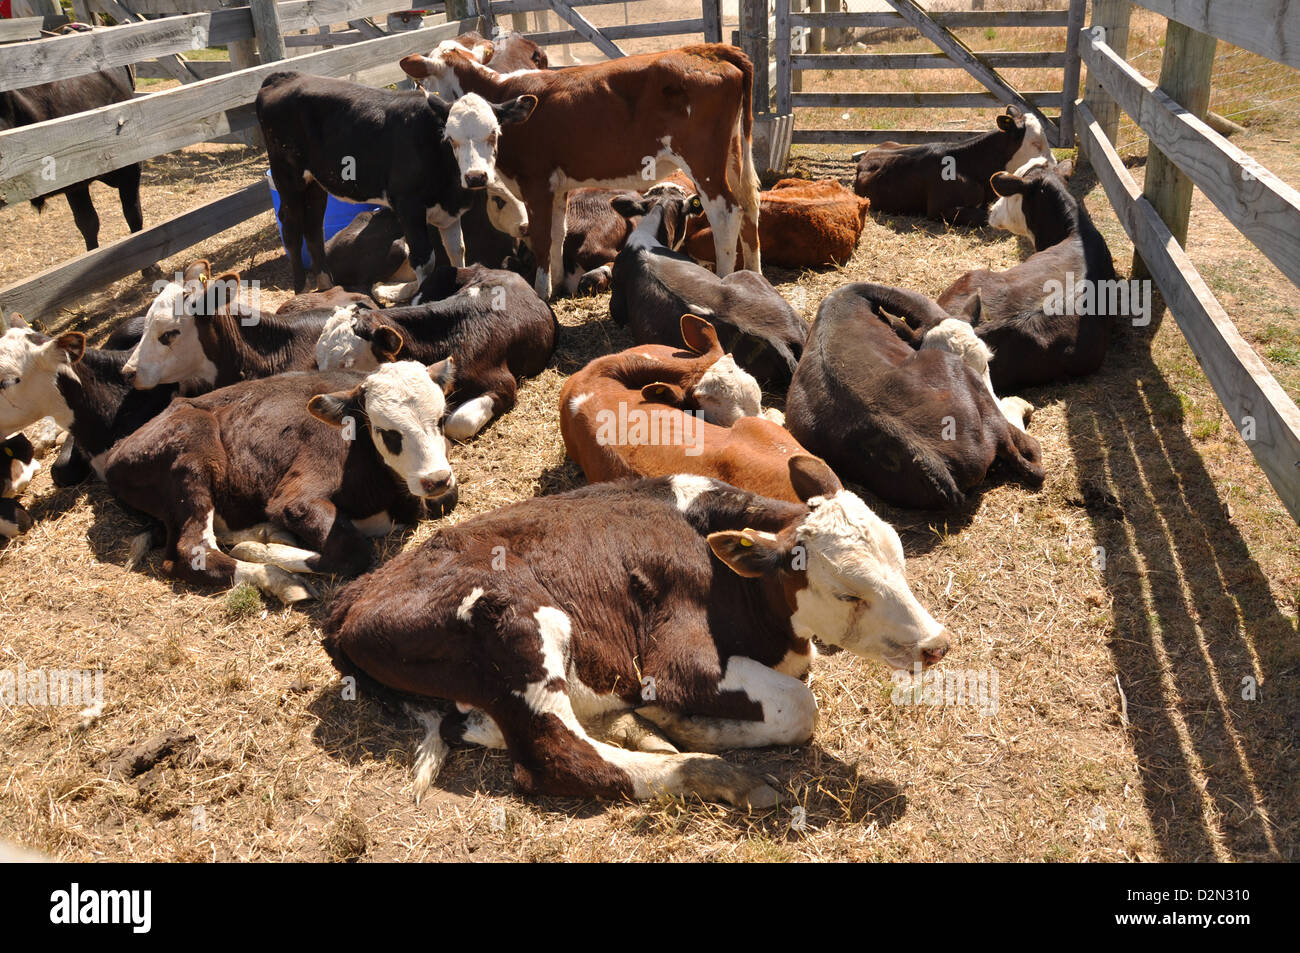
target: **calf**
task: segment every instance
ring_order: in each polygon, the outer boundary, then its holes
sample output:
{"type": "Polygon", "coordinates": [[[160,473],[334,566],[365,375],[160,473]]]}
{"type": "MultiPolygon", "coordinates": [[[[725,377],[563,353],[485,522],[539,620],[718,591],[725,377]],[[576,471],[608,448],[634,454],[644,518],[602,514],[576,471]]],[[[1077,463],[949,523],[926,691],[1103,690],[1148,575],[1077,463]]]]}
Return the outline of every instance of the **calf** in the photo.
{"type": "Polygon", "coordinates": [[[690,175],[714,230],[719,275],[733,271],[739,241],[745,269],[760,270],[758,227],[758,178],[752,161],[751,134],[752,63],[739,49],[718,44],[690,46],[667,52],[623,57],[602,63],[557,70],[528,70],[502,75],[483,65],[456,44],[444,44],[429,57],[411,55],[400,61],[403,69],[427,88],[451,99],[474,92],[496,103],[527,93],[540,101],[533,121],[503,129],[497,163],[502,182],[524,201],[528,209],[529,240],[537,265],[536,289],[546,299],[561,285],[568,191],[581,187],[634,188],[678,168],[690,175]]]}
{"type": "MultiPolygon", "coordinates": [[[[322,225],[328,194],[350,201],[375,203],[391,207],[399,221],[417,277],[422,277],[433,256],[427,225],[437,226],[452,262],[465,263],[458,218],[469,205],[473,190],[486,188],[495,179],[494,164],[500,126],[527,120],[537,102],[536,96],[521,96],[497,106],[471,94],[450,105],[421,91],[398,92],[288,71],[272,73],[264,81],[256,99],[256,110],[267,146],[271,172],[281,198],[279,215],[297,292],[307,283],[301,253],[304,233],[314,268],[327,268],[322,225]]],[[[324,288],[336,282],[323,270],[324,288]]]]}
{"type": "Polygon", "coordinates": [[[462,269],[438,269],[421,287],[417,300],[430,299],[419,305],[376,312],[340,311],[327,323],[316,344],[315,361],[320,369],[345,368],[368,370],[387,360],[405,359],[429,363],[450,357],[454,359],[454,408],[445,422],[444,432],[453,439],[466,440],[516,404],[517,380],[538,374],[550,363],[559,330],[554,314],[524,279],[513,273],[475,266],[462,269]]]}
{"type": "Polygon", "coordinates": [[[287,603],[311,597],[311,589],[296,573],[356,573],[366,568],[373,557],[365,536],[386,533],[396,524],[414,524],[426,514],[426,501],[443,510],[455,505],[456,486],[439,426],[452,367],[445,361],[427,368],[414,362],[389,363],[366,375],[349,372],[288,373],[225,387],[196,398],[178,398],[164,413],[118,444],[108,455],[104,478],[120,501],[161,521],[166,531],[165,573],[187,582],[226,585],[249,583],[287,603]],[[288,532],[310,550],[276,543],[240,542],[228,555],[218,550],[215,525],[237,530],[265,522],[288,532]]]}
{"type": "MultiPolygon", "coordinates": [[[[92,73],[21,89],[0,92],[0,132],[26,125],[33,124],[132,99],[134,95],[134,73],[130,66],[92,73]]],[[[140,199],[141,163],[136,162],[95,177],[62,187],[32,200],[32,204],[39,212],[50,195],[65,194],[72,212],[75,223],[83,238],[87,251],[98,247],[99,220],[90,195],[90,182],[100,181],[117,190],[124,217],[131,232],[138,232],[144,227],[140,199]]],[[[150,277],[156,270],[147,267],[145,274],[150,277]]]]}
{"type": "Polygon", "coordinates": [[[975,333],[994,350],[991,368],[992,383],[999,391],[1094,373],[1104,360],[1114,317],[1120,310],[1106,291],[1117,284],[1112,257],[1104,238],[1093,224],[1084,206],[1071,195],[1065,181],[1074,167],[1067,161],[1054,168],[1033,160],[1013,175],[1002,173],[993,176],[993,187],[1001,196],[990,211],[990,224],[1033,239],[1037,253],[1005,272],[970,271],[953,283],[939,299],[940,308],[957,310],[977,294],[983,305],[975,333]],[[1081,293],[1078,299],[1065,300],[1067,289],[1081,293]]]}
{"type": "Polygon", "coordinates": [[[0,443],[0,481],[0,537],[11,539],[28,531],[33,520],[18,500],[40,466],[31,442],[24,434],[17,433],[0,443]]]}
{"type": "Polygon", "coordinates": [[[899,536],[815,458],[796,454],[788,463],[800,503],[771,500],[708,478],[684,475],[608,484],[527,500],[446,528],[338,593],[325,626],[323,644],[339,670],[408,701],[429,730],[417,760],[416,795],[428,787],[447,751],[447,741],[507,748],[517,785],[527,794],[617,798],[696,795],[756,808],[773,806],[778,794],[755,774],[700,751],[805,743],[816,725],[816,702],[802,679],[814,658],[814,636],[900,669],[938,661],[949,648],[949,634],[920,604],[907,585],[899,536]],[[441,718],[427,709],[432,699],[456,702],[456,709],[441,718]]]}
{"type": "MultiPolygon", "coordinates": [[[[808,181],[797,179],[784,179],[760,194],[759,233],[766,264],[794,269],[815,268],[846,264],[854,253],[864,227],[870,203],[858,197],[835,180],[808,181]]],[[[688,226],[684,249],[698,261],[713,261],[712,231],[703,220],[693,220],[688,226]]]]}
{"type": "Polygon", "coordinates": [[[724,353],[711,325],[696,316],[682,317],[682,334],[688,353],[650,344],[596,359],[568,379],[560,397],[561,430],[569,456],[578,462],[589,482],[688,473],[712,477],[761,495],[798,502],[789,474],[789,459],[805,451],[783,427],[759,415],[760,392],[756,381],[724,353]]]}
{"type": "Polygon", "coordinates": [[[987,221],[986,206],[996,198],[989,180],[998,171],[1014,171],[1034,156],[1052,162],[1052,155],[1041,123],[1036,116],[1024,114],[1017,106],[1008,106],[1006,113],[997,117],[997,129],[957,144],[941,143],[906,146],[890,141],[864,154],[858,164],[854,191],[870,200],[872,210],[897,215],[917,215],[961,225],[984,225],[987,221]]]}
{"type": "Polygon", "coordinates": [[[503,31],[496,28],[490,41],[478,33],[471,31],[457,36],[453,42],[463,48],[480,63],[501,74],[534,69],[543,70],[549,67],[548,57],[543,49],[523,34],[516,31],[503,31]]]}
{"type": "Polygon", "coordinates": [[[757,272],[736,272],[721,278],[668,246],[658,237],[666,226],[671,235],[685,223],[685,199],[664,198],[616,199],[612,205],[622,214],[644,216],[616,258],[612,269],[610,313],[615,322],[628,326],[636,342],[674,345],[679,339],[680,316],[688,312],[705,318],[713,324],[724,347],[736,355],[737,362],[766,388],[784,393],[802,352],[808,326],[778,292],[757,272]]]}
{"type": "Polygon", "coordinates": [[[275,315],[282,317],[326,310],[332,311],[353,306],[375,310],[380,307],[368,294],[349,291],[339,285],[325,291],[309,292],[298,294],[282,303],[275,311],[275,315]]]}
{"type": "Polygon", "coordinates": [[[938,509],[962,504],[965,490],[983,481],[995,459],[1003,461],[1015,477],[1035,487],[1044,480],[1039,444],[1022,429],[1029,405],[1018,398],[998,400],[986,376],[990,354],[965,321],[944,315],[932,301],[912,292],[860,282],[839,288],[823,301],[789,393],[786,411],[790,432],[811,451],[824,457],[841,477],[860,484],[891,504],[938,509]],[[930,325],[920,349],[915,351],[896,332],[885,312],[930,325]]]}

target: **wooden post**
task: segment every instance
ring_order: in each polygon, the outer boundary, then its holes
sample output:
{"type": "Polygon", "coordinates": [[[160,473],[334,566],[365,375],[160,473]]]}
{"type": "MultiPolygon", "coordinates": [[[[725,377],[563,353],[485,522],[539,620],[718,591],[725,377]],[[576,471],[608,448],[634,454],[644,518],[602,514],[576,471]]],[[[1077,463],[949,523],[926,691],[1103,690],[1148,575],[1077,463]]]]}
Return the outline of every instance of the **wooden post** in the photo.
{"type": "Polygon", "coordinates": [[[766,0],[740,0],[739,13],[739,31],[741,49],[751,58],[754,70],[752,107],[754,116],[767,115],[770,111],[769,44],[767,6],[766,0]]]}
{"type": "Polygon", "coordinates": [[[265,63],[284,59],[286,55],[279,15],[275,0],[249,0],[252,20],[261,62],[265,63]]]}
{"type": "MultiPolygon", "coordinates": [[[[1122,58],[1127,58],[1127,53],[1132,5],[1128,0],[1094,0],[1092,27],[1103,27],[1105,34],[1105,42],[1122,58]]],[[[1118,132],[1120,109],[1111,97],[1106,93],[1097,79],[1092,76],[1090,71],[1086,81],[1083,100],[1095,117],[1107,138],[1113,143],[1118,132]]],[[[1080,42],[1089,42],[1085,36],[1080,42]]]]}
{"type": "Polygon", "coordinates": [[[705,21],[705,27],[704,34],[706,42],[715,43],[722,43],[722,0],[702,0],[702,15],[705,21]]]}
{"type": "MultiPolygon", "coordinates": [[[[1171,20],[1168,24],[1159,88],[1196,117],[1204,119],[1208,111],[1217,39],[1171,20]]],[[[1194,184],[1167,156],[1150,144],[1143,193],[1179,244],[1185,246],[1194,184]]],[[[1135,279],[1146,279],[1152,276],[1140,256],[1135,253],[1132,274],[1135,279]]]]}
{"type": "Polygon", "coordinates": [[[1078,52],[1079,34],[1084,22],[1086,7],[1086,0],[1071,0],[1067,28],[1066,59],[1059,126],[1060,139],[1056,146],[1063,148],[1074,148],[1076,144],[1074,113],[1075,101],[1079,94],[1079,85],[1081,64],[1078,52]]]}
{"type": "Polygon", "coordinates": [[[526,13],[510,13],[511,23],[511,29],[516,32],[521,33],[528,33],[526,13]]]}
{"type": "MultiPolygon", "coordinates": [[[[810,31],[807,43],[807,53],[812,54],[820,54],[824,52],[824,29],[820,27],[813,27],[810,31]]],[[[826,11],[824,0],[807,0],[807,13],[821,13],[826,11]]]]}

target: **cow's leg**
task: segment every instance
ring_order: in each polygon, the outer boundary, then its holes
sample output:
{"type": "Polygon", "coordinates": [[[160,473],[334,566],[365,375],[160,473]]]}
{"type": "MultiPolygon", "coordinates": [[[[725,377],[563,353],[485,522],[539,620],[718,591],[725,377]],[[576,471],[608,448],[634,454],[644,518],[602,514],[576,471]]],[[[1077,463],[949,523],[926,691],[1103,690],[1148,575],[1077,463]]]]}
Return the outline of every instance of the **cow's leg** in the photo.
{"type": "Polygon", "coordinates": [[[567,190],[560,188],[553,193],[551,203],[550,236],[550,244],[548,264],[549,284],[550,289],[561,289],[564,283],[563,248],[567,225],[567,190]]]}
{"type": "Polygon", "coordinates": [[[1031,403],[1018,396],[1012,396],[999,399],[998,404],[1003,414],[1011,425],[1022,431],[1026,431],[1028,423],[1032,415],[1034,408],[1031,403]]]}
{"type": "Polygon", "coordinates": [[[143,220],[140,193],[141,167],[139,162],[116,171],[118,175],[116,182],[123,214],[130,232],[134,233],[143,230],[143,220]]]}
{"type": "Polygon", "coordinates": [[[577,296],[588,296],[598,294],[608,290],[612,279],[612,262],[591,270],[581,276],[577,283],[576,292],[577,296]]]}
{"type": "Polygon", "coordinates": [[[729,659],[715,696],[690,700],[690,711],[683,712],[663,705],[642,706],[636,712],[660,727],[679,746],[696,751],[717,751],[731,748],[802,744],[811,737],[817,718],[817,706],[811,690],[801,681],[744,656],[734,656],[729,659]],[[737,718],[734,714],[747,708],[753,709],[754,718],[737,718]]]}
{"type": "Polygon", "coordinates": [[[100,221],[92,202],[88,183],[80,183],[67,189],[65,193],[77,227],[83,237],[87,250],[92,250],[98,247],[98,234],[100,221]]]}
{"type": "MultiPolygon", "coordinates": [[[[429,234],[426,209],[419,202],[413,202],[408,199],[400,200],[394,199],[392,207],[400,226],[409,251],[409,262],[415,273],[414,284],[417,289],[434,267],[434,246],[429,234]]],[[[445,245],[446,236],[440,230],[445,245]]]]}
{"type": "Polygon", "coordinates": [[[758,226],[760,209],[760,184],[753,159],[751,139],[743,134],[743,122],[738,118],[736,135],[740,144],[741,166],[739,178],[738,195],[742,218],[740,233],[740,241],[744,269],[761,273],[761,252],[758,226]]]}
{"type": "Polygon", "coordinates": [[[280,195],[280,204],[278,212],[283,241],[290,264],[292,280],[295,293],[303,293],[306,282],[306,273],[302,255],[302,247],[305,225],[305,202],[304,198],[305,184],[301,175],[290,168],[279,165],[272,156],[271,167],[273,180],[280,195]]]}
{"type": "Polygon", "coordinates": [[[304,236],[312,263],[312,271],[317,277],[316,284],[317,290],[325,290],[333,286],[333,279],[329,273],[325,252],[323,226],[329,197],[328,192],[314,180],[307,183],[303,197],[304,219],[304,236]]]}
{"type": "Polygon", "coordinates": [[[456,217],[448,227],[439,227],[439,234],[452,266],[459,268],[465,267],[465,248],[460,219],[456,217]]]}
{"type": "Polygon", "coordinates": [[[464,402],[448,415],[443,430],[447,437],[462,441],[474,436],[496,417],[509,411],[515,406],[517,394],[517,383],[507,368],[497,368],[490,374],[482,375],[476,382],[486,389],[483,393],[464,402]]]}
{"type": "MultiPolygon", "coordinates": [[[[308,549],[268,545],[265,551],[269,561],[291,571],[354,575],[369,568],[373,555],[370,544],[349,518],[339,512],[328,499],[296,496],[282,496],[277,494],[267,504],[267,514],[271,521],[285,528],[299,539],[308,549]],[[281,562],[281,558],[288,559],[288,564],[281,562]]],[[[252,547],[263,544],[245,543],[241,547],[252,547]]]]}
{"type": "Polygon", "coordinates": [[[705,213],[713,232],[716,260],[716,274],[720,277],[724,277],[734,271],[743,218],[740,208],[735,204],[734,199],[729,190],[725,189],[709,196],[701,189],[700,196],[705,213]]]}

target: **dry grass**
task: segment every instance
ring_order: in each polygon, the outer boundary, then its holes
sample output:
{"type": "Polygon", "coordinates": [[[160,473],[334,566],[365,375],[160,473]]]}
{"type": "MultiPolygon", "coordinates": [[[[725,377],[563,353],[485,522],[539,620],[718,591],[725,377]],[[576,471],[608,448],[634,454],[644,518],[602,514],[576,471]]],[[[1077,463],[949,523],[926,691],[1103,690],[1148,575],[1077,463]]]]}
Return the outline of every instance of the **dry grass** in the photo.
{"type": "MultiPolygon", "coordinates": [[[[786,797],[780,810],[754,817],[695,800],[637,804],[518,797],[503,753],[455,750],[430,796],[417,808],[410,799],[410,769],[419,729],[367,700],[347,701],[317,642],[325,601],[297,610],[173,584],[161,577],[157,552],[135,571],[126,569],[128,540],[140,527],[97,485],[58,491],[42,472],[28,495],[37,527],[0,554],[7,582],[0,596],[0,667],[105,669],[107,709],[87,726],[74,709],[0,708],[0,837],[68,859],[541,860],[1296,860],[1300,818],[1295,725],[1300,722],[1300,543],[1291,522],[1224,413],[1171,319],[1147,329],[1122,329],[1102,372],[1091,379],[1028,391],[1049,477],[1040,493],[994,483],[956,512],[932,514],[878,507],[902,532],[913,589],[959,639],[944,667],[997,671],[1000,710],[987,718],[972,708],[891,705],[888,672],[841,652],[820,658],[810,680],[823,714],[812,744],[728,755],[773,776],[786,797]],[[140,776],[123,778],[104,766],[111,752],[169,732],[195,736],[140,776]],[[1257,700],[1242,699],[1244,677],[1258,682],[1257,700]]],[[[631,343],[609,320],[605,297],[557,306],[564,334],[552,367],[522,388],[518,408],[452,456],[463,490],[453,523],[521,498],[578,486],[581,474],[564,456],[555,407],[564,378],[593,356],[631,343]]],[[[768,275],[808,318],[825,293],[847,280],[883,281],[937,294],[960,269],[1011,266],[1027,249],[1008,235],[880,217],[869,221],[857,254],[843,270],[768,275]]],[[[1234,316],[1296,394],[1293,289],[1198,195],[1190,248],[1234,316]]],[[[151,222],[226,192],[260,174],[261,160],[242,149],[203,149],[148,164],[144,202],[151,222]]],[[[66,204],[56,200],[39,220],[28,207],[4,209],[0,281],[28,274],[79,249],[66,204]]],[[[262,281],[268,302],[286,296],[287,272],[269,213],[203,247],[202,254],[262,281]]],[[[44,317],[49,325],[102,331],[148,299],[138,278],[88,296],[76,310],[44,317]]],[[[1125,272],[1131,249],[1095,181],[1080,174],[1073,187],[1087,202],[1125,272]]],[[[1298,181],[1295,153],[1255,131],[1240,143],[1290,182],[1298,181]]],[[[847,177],[843,155],[802,153],[796,171],[847,177]]],[[[380,542],[385,558],[428,537],[429,525],[380,542]]],[[[103,201],[106,238],[122,231],[120,216],[103,201]]]]}

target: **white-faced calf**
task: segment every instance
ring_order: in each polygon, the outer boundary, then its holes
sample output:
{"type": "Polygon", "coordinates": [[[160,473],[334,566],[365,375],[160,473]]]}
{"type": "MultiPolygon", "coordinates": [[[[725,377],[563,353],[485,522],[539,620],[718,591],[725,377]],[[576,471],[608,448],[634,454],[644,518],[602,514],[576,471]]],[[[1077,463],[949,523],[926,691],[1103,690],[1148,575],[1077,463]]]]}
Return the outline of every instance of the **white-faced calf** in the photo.
{"type": "Polygon", "coordinates": [[[32,442],[24,435],[18,432],[0,443],[0,537],[9,539],[28,531],[33,523],[31,517],[18,500],[41,465],[36,458],[32,442]]]}

